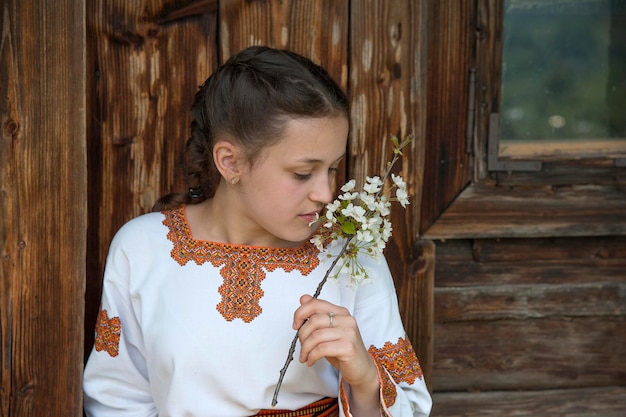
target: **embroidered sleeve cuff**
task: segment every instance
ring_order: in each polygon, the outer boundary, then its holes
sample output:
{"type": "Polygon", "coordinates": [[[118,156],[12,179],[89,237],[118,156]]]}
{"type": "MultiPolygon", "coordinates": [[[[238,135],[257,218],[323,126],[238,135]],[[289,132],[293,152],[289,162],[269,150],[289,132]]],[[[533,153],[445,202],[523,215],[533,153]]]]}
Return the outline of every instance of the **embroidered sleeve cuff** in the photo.
{"type": "Polygon", "coordinates": [[[380,386],[380,405],[381,415],[385,417],[390,416],[388,412],[388,408],[394,405],[397,397],[396,385],[389,374],[383,366],[379,362],[374,356],[373,358],[377,368],[379,378],[380,386]]]}
{"type": "MultiPolygon", "coordinates": [[[[389,374],[379,362],[375,356],[370,353],[375,363],[377,369],[380,386],[380,406],[381,416],[386,417],[391,417],[387,409],[395,403],[397,395],[396,386],[389,374]]],[[[340,387],[339,400],[345,416],[351,416],[346,384],[342,377],[340,387]]]]}

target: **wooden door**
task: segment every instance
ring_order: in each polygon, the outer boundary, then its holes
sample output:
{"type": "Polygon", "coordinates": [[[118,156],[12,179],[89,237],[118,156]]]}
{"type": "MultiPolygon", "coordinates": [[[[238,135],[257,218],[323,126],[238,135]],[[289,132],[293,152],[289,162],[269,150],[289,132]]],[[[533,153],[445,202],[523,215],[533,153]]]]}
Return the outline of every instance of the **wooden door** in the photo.
{"type": "Polygon", "coordinates": [[[424,3],[407,0],[384,1],[310,0],[254,1],[235,0],[178,2],[176,6],[166,0],[134,1],[87,2],[88,58],[88,120],[89,205],[88,269],[85,330],[87,354],[93,342],[93,327],[98,309],[104,260],[111,237],[124,222],[137,215],[148,211],[160,195],[181,189],[182,183],[178,181],[180,161],[189,123],[188,109],[197,87],[228,56],[252,44],[261,44],[295,50],[327,68],[336,81],[349,92],[352,103],[352,128],[347,161],[343,167],[344,179],[380,174],[391,154],[391,135],[402,137],[412,133],[415,137],[399,169],[408,183],[413,203],[407,212],[397,210],[392,213],[395,230],[388,254],[408,332],[418,352],[427,378],[432,354],[432,279],[434,268],[434,248],[430,242],[416,240],[420,217],[425,120],[423,116],[425,99],[423,31],[426,17],[424,3]]]}

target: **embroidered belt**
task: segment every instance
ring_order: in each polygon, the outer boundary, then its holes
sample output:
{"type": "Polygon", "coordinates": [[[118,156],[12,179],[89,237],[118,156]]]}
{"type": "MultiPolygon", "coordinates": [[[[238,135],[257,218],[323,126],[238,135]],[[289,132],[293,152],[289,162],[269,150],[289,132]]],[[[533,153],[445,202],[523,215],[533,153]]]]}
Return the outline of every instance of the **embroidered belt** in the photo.
{"type": "Polygon", "coordinates": [[[294,411],[284,410],[262,410],[253,417],[260,416],[283,417],[339,417],[339,410],[337,398],[327,397],[294,411]]]}

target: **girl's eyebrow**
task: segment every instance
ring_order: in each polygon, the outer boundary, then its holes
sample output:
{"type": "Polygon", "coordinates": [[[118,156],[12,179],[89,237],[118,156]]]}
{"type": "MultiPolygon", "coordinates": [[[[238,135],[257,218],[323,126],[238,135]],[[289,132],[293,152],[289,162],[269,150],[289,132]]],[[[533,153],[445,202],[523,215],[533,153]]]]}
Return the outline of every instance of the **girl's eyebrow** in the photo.
{"type": "MultiPolygon", "coordinates": [[[[324,161],[319,159],[306,157],[298,160],[296,161],[298,162],[315,164],[318,163],[323,163],[324,161]]],[[[333,162],[337,163],[342,160],[345,156],[345,153],[338,158],[333,162]]]]}

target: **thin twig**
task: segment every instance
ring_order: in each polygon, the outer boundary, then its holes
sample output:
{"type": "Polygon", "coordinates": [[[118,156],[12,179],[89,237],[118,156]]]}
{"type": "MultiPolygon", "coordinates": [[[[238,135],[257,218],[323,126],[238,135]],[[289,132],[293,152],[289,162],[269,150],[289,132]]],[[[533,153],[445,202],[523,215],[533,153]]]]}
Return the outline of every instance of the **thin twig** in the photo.
{"type": "MultiPolygon", "coordinates": [[[[299,328],[293,339],[284,365],[280,372],[279,379],[272,400],[272,407],[276,407],[278,394],[282,384],[287,369],[293,358],[299,334],[299,328]]],[[[344,238],[346,239],[340,251],[333,261],[331,265],[326,272],[323,278],[320,282],[313,296],[314,299],[317,299],[332,270],[343,256],[347,250],[349,244],[356,235],[350,235],[344,238]]],[[[393,167],[402,154],[401,149],[405,146],[412,140],[412,136],[408,136],[410,137],[401,143],[399,143],[396,137],[392,137],[394,144],[394,153],[392,159],[389,163],[381,181],[383,186],[390,175],[393,167]]],[[[375,200],[379,197],[383,191],[382,185],[381,187],[375,195],[375,200]]]]}
{"type": "MultiPolygon", "coordinates": [[[[292,340],[286,361],[283,367],[280,371],[279,379],[273,396],[272,407],[275,407],[278,402],[277,400],[279,391],[281,387],[285,374],[290,363],[292,362],[295,351],[297,341],[298,339],[299,329],[292,340]]],[[[340,252],[335,258],[323,278],[320,282],[313,296],[314,300],[318,298],[324,285],[329,277],[331,272],[347,249],[348,245],[354,236],[350,236],[345,242],[340,252]]]]}

